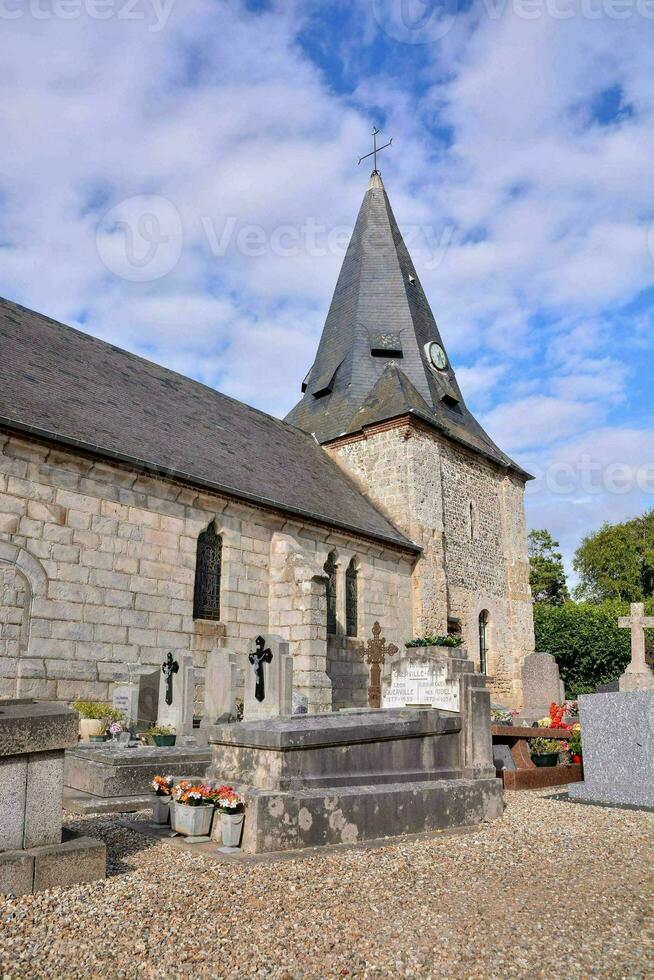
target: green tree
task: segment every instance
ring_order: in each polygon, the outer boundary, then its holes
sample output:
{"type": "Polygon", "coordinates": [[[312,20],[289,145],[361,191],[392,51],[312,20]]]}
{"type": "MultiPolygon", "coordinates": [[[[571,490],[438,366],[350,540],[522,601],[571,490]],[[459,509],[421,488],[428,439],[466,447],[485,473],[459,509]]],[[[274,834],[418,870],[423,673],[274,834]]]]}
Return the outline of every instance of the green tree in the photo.
{"type": "Polygon", "coordinates": [[[573,565],[579,576],[579,583],[575,590],[575,598],[597,603],[607,599],[617,599],[629,602],[642,601],[654,596],[654,509],[630,521],[612,525],[606,523],[596,532],[584,538],[574,557],[573,565]]]}
{"type": "MultiPolygon", "coordinates": [[[[607,600],[601,603],[581,603],[567,602],[561,606],[539,603],[534,606],[535,649],[553,654],[558,664],[568,698],[584,693],[593,693],[598,685],[607,683],[618,678],[630,661],[630,630],[618,627],[618,617],[629,615],[629,603],[617,600],[607,600]]],[[[654,600],[645,600],[646,615],[654,615],[654,600]]],[[[645,631],[648,648],[654,637],[654,629],[645,631]]]]}
{"type": "Polygon", "coordinates": [[[531,530],[528,536],[528,548],[530,568],[530,584],[534,602],[555,605],[560,605],[568,599],[568,593],[562,555],[558,550],[559,544],[546,529],[531,530]]]}

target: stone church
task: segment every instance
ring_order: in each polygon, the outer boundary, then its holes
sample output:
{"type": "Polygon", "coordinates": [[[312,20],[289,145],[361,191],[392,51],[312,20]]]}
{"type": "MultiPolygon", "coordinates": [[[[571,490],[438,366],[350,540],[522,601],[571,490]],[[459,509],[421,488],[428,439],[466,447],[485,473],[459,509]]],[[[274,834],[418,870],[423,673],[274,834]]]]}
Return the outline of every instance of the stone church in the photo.
{"type": "Polygon", "coordinates": [[[282,422],[201,384],[8,301],[0,301],[0,689],[2,696],[31,696],[70,701],[80,696],[110,700],[114,679],[132,664],[160,666],[168,652],[193,655],[197,679],[196,708],[201,715],[206,653],[219,645],[235,652],[244,664],[258,632],[288,639],[294,659],[294,687],[306,696],[310,713],[366,704],[369,677],[361,649],[377,620],[387,640],[399,646],[426,633],[459,632],[480,670],[488,672],[496,701],[520,705],[520,662],[534,648],[523,497],[527,474],[495,445],[467,408],[426,297],[399,230],[378,171],[372,174],[340,273],[315,360],[302,383],[300,400],[282,422]]]}

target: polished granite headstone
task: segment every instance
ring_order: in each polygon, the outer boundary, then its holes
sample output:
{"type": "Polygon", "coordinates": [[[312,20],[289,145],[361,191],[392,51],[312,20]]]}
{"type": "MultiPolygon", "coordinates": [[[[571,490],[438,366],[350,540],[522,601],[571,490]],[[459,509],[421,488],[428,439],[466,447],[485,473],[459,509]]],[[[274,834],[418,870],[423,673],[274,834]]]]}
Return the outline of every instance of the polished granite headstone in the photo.
{"type": "Polygon", "coordinates": [[[581,695],[578,700],[583,752],[584,782],[569,786],[569,798],[590,802],[649,807],[654,807],[654,692],[643,691],[581,695]]]}

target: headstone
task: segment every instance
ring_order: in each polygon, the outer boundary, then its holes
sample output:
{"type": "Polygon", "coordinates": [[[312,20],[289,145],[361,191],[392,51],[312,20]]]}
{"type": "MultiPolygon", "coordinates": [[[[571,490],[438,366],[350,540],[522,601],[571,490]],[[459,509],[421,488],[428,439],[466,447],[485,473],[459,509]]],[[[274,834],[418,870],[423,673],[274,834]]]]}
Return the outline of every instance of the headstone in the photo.
{"type": "Polygon", "coordinates": [[[113,706],[119,709],[125,717],[127,727],[133,732],[145,730],[157,721],[160,679],[162,675],[158,667],[153,672],[152,667],[131,664],[126,666],[126,672],[122,679],[115,684],[112,699],[113,706]]]}
{"type": "Polygon", "coordinates": [[[520,715],[527,717],[539,718],[547,716],[552,702],[559,704],[565,700],[564,686],[560,678],[559,669],[555,659],[552,655],[545,653],[534,653],[527,656],[522,663],[523,708],[520,715]]]}
{"type": "Polygon", "coordinates": [[[451,711],[459,711],[459,678],[452,675],[448,668],[449,657],[440,653],[431,653],[430,648],[422,648],[425,652],[417,652],[421,648],[417,648],[415,652],[402,658],[392,666],[390,684],[384,688],[382,696],[382,707],[389,708],[416,705],[427,705],[451,711]]]}
{"type": "Polygon", "coordinates": [[[157,724],[173,727],[178,736],[193,734],[194,671],[191,655],[169,653],[163,663],[161,669],[163,682],[160,686],[157,724]]]}
{"type": "Polygon", "coordinates": [[[584,771],[584,782],[569,786],[570,798],[592,802],[654,807],[654,691],[633,691],[579,696],[579,705],[584,771]]]}
{"type": "Polygon", "coordinates": [[[631,629],[631,662],[619,679],[619,691],[654,691],[654,672],[647,666],[645,658],[645,643],[644,628],[654,628],[654,617],[644,616],[644,603],[632,603],[630,617],[620,617],[618,621],[619,627],[631,629]]]}
{"type": "Polygon", "coordinates": [[[492,747],[493,757],[493,761],[497,772],[505,770],[512,771],[516,769],[516,765],[511,752],[510,746],[506,744],[494,742],[492,747]]]}
{"type": "Polygon", "coordinates": [[[201,727],[205,727],[226,722],[237,720],[237,659],[235,654],[226,649],[215,649],[208,653],[205,677],[204,710],[201,727]]]}
{"type": "Polygon", "coordinates": [[[139,683],[131,681],[129,682],[115,684],[113,692],[112,702],[112,706],[120,711],[124,717],[126,726],[131,730],[135,730],[138,722],[139,683]]]}
{"type": "Polygon", "coordinates": [[[249,656],[249,664],[245,674],[244,721],[252,721],[292,714],[292,688],[293,660],[288,651],[288,643],[276,636],[264,637],[259,635],[255,641],[255,645],[249,656]]]}

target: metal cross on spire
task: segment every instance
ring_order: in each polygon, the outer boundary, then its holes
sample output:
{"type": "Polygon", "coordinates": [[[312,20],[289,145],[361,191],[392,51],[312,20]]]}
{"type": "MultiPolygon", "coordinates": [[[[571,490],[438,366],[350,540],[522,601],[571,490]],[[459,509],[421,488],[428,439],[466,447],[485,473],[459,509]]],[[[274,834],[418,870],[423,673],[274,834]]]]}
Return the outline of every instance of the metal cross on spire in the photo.
{"type": "Polygon", "coordinates": [[[373,141],[373,150],[367,154],[359,158],[358,163],[359,164],[364,160],[372,156],[374,157],[374,166],[373,173],[378,173],[377,166],[377,154],[392,144],[392,137],[389,142],[378,148],[376,138],[380,131],[377,127],[373,127],[372,131],[373,141]]]}

